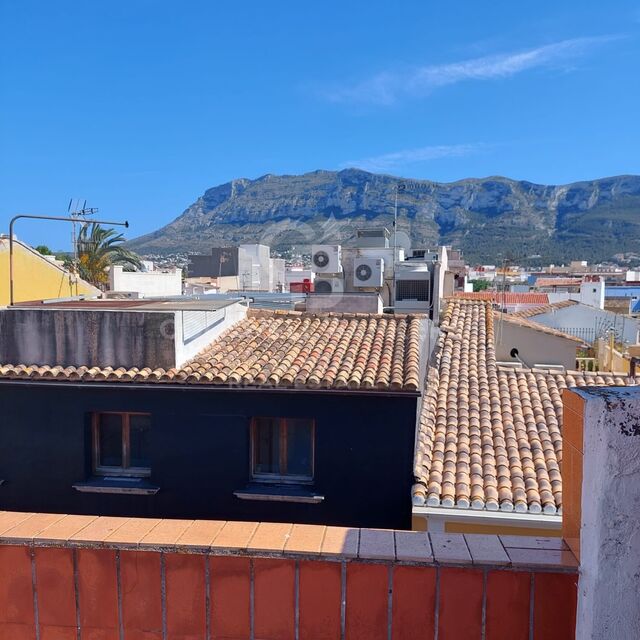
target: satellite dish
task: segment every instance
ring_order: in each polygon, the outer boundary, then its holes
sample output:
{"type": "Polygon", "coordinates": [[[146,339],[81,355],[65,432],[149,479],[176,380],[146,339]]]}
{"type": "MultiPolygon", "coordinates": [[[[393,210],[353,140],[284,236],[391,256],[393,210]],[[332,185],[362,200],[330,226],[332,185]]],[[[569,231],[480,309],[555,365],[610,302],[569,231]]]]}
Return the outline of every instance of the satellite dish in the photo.
{"type": "Polygon", "coordinates": [[[406,232],[402,231],[397,231],[392,234],[390,241],[390,246],[392,247],[397,246],[398,249],[403,249],[406,256],[410,253],[411,249],[411,240],[409,236],[406,232]]]}

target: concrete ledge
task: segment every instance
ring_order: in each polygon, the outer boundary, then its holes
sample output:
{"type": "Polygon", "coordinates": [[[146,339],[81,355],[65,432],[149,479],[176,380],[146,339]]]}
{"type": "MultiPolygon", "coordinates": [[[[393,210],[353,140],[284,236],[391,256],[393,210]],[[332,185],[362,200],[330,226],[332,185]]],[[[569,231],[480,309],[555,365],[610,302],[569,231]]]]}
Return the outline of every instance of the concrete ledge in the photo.
{"type": "Polygon", "coordinates": [[[161,488],[145,478],[119,478],[97,477],[81,482],[75,483],[72,487],[77,491],[84,493],[97,493],[118,494],[141,495],[156,495],[161,488]]]}
{"type": "Polygon", "coordinates": [[[431,534],[420,532],[379,530],[295,524],[156,519],[11,512],[0,512],[0,545],[20,545],[54,547],[97,548],[148,551],[172,551],[178,553],[336,560],[435,566],[499,567],[534,571],[577,573],[578,562],[562,539],[468,534],[431,534]]]}

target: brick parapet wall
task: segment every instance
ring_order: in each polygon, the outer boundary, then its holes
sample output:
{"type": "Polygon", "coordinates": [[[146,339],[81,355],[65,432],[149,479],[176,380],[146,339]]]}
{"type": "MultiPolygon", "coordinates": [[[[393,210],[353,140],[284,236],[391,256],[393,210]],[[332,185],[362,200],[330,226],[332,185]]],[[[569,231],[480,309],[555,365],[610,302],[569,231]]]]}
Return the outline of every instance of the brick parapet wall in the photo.
{"type": "Polygon", "coordinates": [[[572,639],[575,624],[577,564],[570,550],[557,538],[440,534],[267,523],[161,520],[0,512],[0,640],[57,640],[94,638],[102,640],[289,639],[407,639],[449,638],[572,639]]]}

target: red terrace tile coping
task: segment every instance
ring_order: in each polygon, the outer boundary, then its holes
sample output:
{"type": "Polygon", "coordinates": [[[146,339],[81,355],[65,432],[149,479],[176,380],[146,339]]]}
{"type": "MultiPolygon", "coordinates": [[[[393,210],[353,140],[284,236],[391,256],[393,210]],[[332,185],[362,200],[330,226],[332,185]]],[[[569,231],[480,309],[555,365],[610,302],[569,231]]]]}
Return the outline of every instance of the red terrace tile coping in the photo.
{"type": "Polygon", "coordinates": [[[467,565],[538,569],[576,573],[578,565],[576,558],[561,539],[512,536],[444,534],[281,523],[271,523],[176,520],[54,514],[30,514],[0,511],[0,545],[27,545],[36,547],[77,548],[103,548],[142,551],[171,551],[193,554],[210,554],[214,556],[242,556],[343,561],[360,560],[372,562],[454,566],[467,565]]]}

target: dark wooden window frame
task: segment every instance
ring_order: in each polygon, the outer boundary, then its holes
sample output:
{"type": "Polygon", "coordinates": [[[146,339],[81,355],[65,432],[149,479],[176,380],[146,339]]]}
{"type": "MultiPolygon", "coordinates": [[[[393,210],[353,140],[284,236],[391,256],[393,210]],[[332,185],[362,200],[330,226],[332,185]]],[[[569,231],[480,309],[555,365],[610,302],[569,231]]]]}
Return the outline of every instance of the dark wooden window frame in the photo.
{"type": "Polygon", "coordinates": [[[151,416],[151,413],[138,412],[96,411],[91,413],[92,435],[92,462],[93,472],[97,475],[131,477],[149,477],[151,474],[151,467],[130,467],[130,417],[136,415],[151,416]],[[100,441],[99,432],[101,415],[118,415],[122,417],[122,466],[106,466],[100,465],[100,441]]]}
{"type": "Polygon", "coordinates": [[[251,425],[250,452],[250,462],[252,479],[258,482],[271,483],[310,484],[313,482],[315,471],[315,420],[304,418],[289,418],[292,420],[308,420],[311,424],[311,475],[292,475],[286,473],[287,457],[287,418],[278,418],[262,416],[252,418],[251,425]],[[256,446],[258,438],[258,420],[265,419],[278,420],[280,433],[279,464],[280,473],[273,473],[255,472],[257,455],[256,446]]]}

